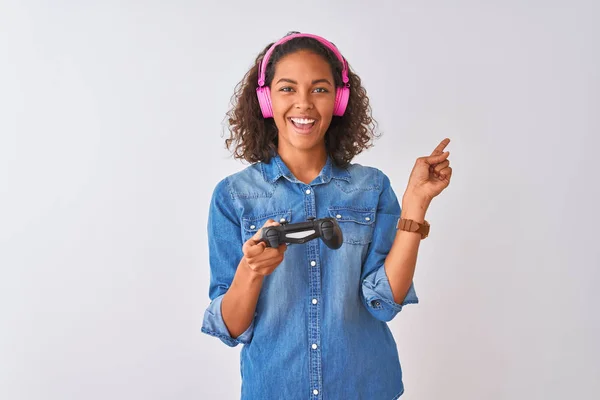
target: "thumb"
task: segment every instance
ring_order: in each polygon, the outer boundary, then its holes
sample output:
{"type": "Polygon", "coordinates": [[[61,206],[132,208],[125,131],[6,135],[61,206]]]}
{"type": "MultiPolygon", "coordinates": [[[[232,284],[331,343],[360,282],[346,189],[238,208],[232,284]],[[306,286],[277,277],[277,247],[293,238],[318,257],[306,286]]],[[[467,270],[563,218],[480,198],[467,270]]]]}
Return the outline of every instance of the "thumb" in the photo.
{"type": "Polygon", "coordinates": [[[280,224],[272,219],[268,219],[260,229],[259,228],[255,234],[254,233],[253,239],[257,241],[259,240],[262,234],[262,230],[266,227],[271,226],[276,226],[280,224]]]}
{"type": "Polygon", "coordinates": [[[268,219],[264,224],[263,227],[272,226],[276,226],[280,224],[272,219],[268,219]]]}

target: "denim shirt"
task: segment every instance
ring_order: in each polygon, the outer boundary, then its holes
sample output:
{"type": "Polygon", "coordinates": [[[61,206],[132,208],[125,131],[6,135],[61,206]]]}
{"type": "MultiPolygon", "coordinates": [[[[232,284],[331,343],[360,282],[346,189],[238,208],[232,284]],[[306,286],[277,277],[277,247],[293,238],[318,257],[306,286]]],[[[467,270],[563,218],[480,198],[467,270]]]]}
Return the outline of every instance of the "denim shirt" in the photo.
{"type": "Polygon", "coordinates": [[[241,351],[241,398],[255,400],[340,399],[390,400],[399,398],[404,391],[401,368],[395,341],[387,323],[399,313],[404,305],[418,302],[413,283],[401,305],[395,302],[384,268],[384,262],[393,242],[400,213],[400,205],[387,176],[378,169],[355,164],[340,169],[329,158],[319,175],[309,184],[299,181],[277,155],[269,163],[259,162],[221,180],[216,186],[211,199],[208,221],[210,276],[209,296],[211,301],[204,313],[202,332],[216,337],[228,346],[243,344],[241,351]],[[237,337],[232,337],[223,321],[221,310],[221,300],[230,286],[242,256],[242,244],[255,234],[268,219],[293,223],[306,221],[310,217],[320,218],[332,217],[337,219],[343,234],[343,243],[339,249],[330,249],[318,238],[302,244],[289,244],[282,263],[264,279],[253,320],[247,330],[237,337]]]}

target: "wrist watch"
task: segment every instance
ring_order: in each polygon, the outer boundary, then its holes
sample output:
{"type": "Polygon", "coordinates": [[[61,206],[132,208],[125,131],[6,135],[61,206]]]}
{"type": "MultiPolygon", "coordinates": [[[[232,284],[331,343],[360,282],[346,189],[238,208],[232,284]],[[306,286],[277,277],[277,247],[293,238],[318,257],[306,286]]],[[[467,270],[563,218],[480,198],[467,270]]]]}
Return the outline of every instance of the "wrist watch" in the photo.
{"type": "Polygon", "coordinates": [[[428,237],[430,229],[430,224],[425,220],[422,224],[410,219],[400,218],[397,223],[396,229],[410,232],[421,233],[421,239],[424,239],[428,237]]]}

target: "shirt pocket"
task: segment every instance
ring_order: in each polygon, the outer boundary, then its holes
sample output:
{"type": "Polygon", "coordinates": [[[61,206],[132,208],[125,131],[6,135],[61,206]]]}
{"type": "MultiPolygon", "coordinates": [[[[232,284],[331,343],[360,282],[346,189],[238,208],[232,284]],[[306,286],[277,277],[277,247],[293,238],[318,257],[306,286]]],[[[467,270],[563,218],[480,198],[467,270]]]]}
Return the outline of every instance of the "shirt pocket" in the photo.
{"type": "Polygon", "coordinates": [[[364,245],[369,244],[372,239],[375,220],[376,215],[375,210],[367,209],[361,209],[349,207],[329,207],[329,216],[336,219],[339,225],[343,235],[343,243],[364,245]]]}
{"type": "Polygon", "coordinates": [[[255,235],[257,231],[261,229],[266,222],[270,219],[280,223],[285,222],[291,222],[291,210],[283,210],[275,212],[267,213],[262,213],[255,215],[244,215],[242,218],[242,231],[243,241],[245,242],[255,235]]]}

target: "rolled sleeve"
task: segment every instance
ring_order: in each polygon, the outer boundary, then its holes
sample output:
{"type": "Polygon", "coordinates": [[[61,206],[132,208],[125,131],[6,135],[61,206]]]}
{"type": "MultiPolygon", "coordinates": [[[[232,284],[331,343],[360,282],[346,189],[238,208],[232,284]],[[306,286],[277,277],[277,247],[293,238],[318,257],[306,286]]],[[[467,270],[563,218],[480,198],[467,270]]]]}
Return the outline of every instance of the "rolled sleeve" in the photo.
{"type": "Polygon", "coordinates": [[[222,342],[231,347],[234,347],[240,344],[249,344],[252,338],[254,327],[254,318],[249,327],[240,335],[236,338],[233,338],[230,334],[223,320],[221,310],[221,303],[224,295],[221,295],[213,300],[205,311],[201,331],[207,334],[219,338],[222,342]]]}
{"type": "Polygon", "coordinates": [[[391,321],[402,309],[404,305],[411,304],[417,304],[418,300],[413,281],[401,305],[395,302],[389,281],[383,265],[379,269],[365,278],[362,283],[362,292],[367,306],[370,312],[378,319],[385,321],[391,321]]]}

